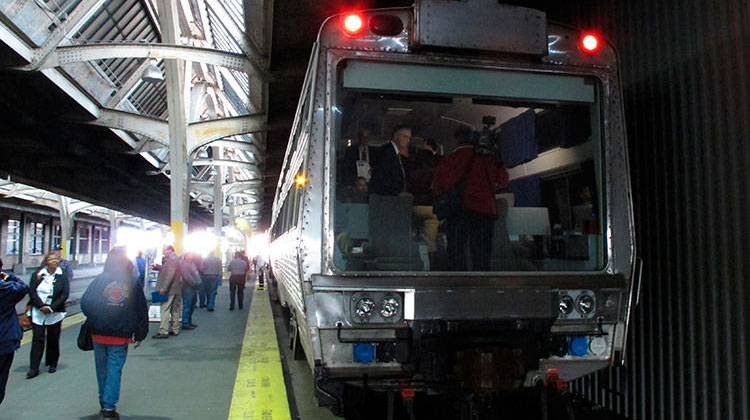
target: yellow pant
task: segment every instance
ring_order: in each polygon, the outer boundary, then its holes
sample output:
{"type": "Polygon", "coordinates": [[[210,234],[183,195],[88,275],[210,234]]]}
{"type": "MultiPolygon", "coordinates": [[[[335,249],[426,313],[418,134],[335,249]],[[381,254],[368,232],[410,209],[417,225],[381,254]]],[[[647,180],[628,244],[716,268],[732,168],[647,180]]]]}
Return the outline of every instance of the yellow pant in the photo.
{"type": "Polygon", "coordinates": [[[436,241],[439,225],[439,221],[437,217],[433,212],[433,206],[422,206],[413,206],[413,214],[415,219],[422,224],[423,236],[429,253],[434,253],[436,250],[436,241]]]}

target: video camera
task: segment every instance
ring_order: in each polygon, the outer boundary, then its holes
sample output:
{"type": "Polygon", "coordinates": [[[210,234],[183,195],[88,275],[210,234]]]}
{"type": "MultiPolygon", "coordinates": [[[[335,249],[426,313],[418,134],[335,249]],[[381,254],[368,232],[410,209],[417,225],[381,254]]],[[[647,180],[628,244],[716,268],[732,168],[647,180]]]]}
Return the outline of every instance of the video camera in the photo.
{"type": "Polygon", "coordinates": [[[482,120],[483,128],[479,131],[474,132],[475,142],[475,151],[477,154],[492,155],[496,156],[502,162],[499,137],[499,130],[493,127],[496,123],[496,116],[483,116],[482,120]]]}

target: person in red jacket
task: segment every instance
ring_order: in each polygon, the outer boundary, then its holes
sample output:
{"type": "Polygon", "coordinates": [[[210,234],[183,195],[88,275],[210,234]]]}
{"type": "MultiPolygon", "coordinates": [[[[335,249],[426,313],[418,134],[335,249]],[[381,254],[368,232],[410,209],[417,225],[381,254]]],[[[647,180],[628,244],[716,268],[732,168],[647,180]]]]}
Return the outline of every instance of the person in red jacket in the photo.
{"type": "Polygon", "coordinates": [[[432,187],[434,197],[439,198],[452,189],[457,188],[461,191],[461,204],[462,210],[446,218],[447,248],[450,271],[487,271],[490,267],[490,258],[495,220],[498,218],[495,195],[496,189],[508,186],[508,174],[501,161],[494,153],[478,153],[472,130],[462,125],[455,131],[454,136],[459,142],[458,147],[449,155],[443,158],[435,169],[432,187]],[[468,241],[471,258],[471,268],[467,263],[465,248],[468,241]]]}

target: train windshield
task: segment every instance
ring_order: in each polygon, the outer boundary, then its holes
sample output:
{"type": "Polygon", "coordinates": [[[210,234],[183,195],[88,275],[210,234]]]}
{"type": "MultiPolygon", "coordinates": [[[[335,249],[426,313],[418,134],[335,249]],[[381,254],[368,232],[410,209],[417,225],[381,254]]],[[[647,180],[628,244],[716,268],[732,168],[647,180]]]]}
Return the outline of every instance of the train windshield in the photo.
{"type": "Polygon", "coordinates": [[[333,114],[336,163],[334,197],[334,266],[341,272],[400,272],[597,271],[604,267],[602,139],[599,105],[599,84],[590,77],[517,71],[368,62],[352,60],[341,64],[333,114]]]}

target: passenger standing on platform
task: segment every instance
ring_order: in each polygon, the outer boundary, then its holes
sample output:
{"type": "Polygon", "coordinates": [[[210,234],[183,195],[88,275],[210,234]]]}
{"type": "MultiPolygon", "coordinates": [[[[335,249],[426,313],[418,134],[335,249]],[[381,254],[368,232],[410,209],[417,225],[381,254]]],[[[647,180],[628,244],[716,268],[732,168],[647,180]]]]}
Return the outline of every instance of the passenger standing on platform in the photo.
{"type": "MultiPolygon", "coordinates": [[[[74,275],[72,266],[71,262],[65,259],[61,255],[61,251],[58,245],[50,254],[57,257],[59,261],[59,266],[68,282],[68,284],[72,283],[74,275]]],[[[45,261],[44,259],[38,268],[37,268],[36,272],[38,272],[45,267],[45,261]]]]}
{"type": "Polygon", "coordinates": [[[59,266],[60,260],[55,252],[47,254],[44,260],[45,267],[33,274],[30,283],[29,294],[32,307],[32,329],[33,335],[30,356],[30,367],[25,378],[30,379],[36,377],[39,373],[39,367],[43,353],[45,353],[45,364],[48,368],[48,373],[55,373],[60,355],[59,342],[62,320],[66,317],[65,306],[69,293],[70,284],[63,271],[59,266]],[[45,338],[46,340],[46,354],[45,351],[45,338]]]}
{"type": "Polygon", "coordinates": [[[122,370],[126,361],[129,344],[134,342],[138,346],[148,333],[148,312],[146,299],[142,288],[138,288],[138,279],[133,274],[133,265],[128,258],[124,247],[114,247],[109,253],[102,272],[88,287],[81,300],[81,310],[87,318],[87,323],[92,334],[101,418],[119,418],[116,408],[119,399],[122,370]]]}
{"type": "Polygon", "coordinates": [[[180,259],[176,254],[172,246],[167,246],[164,250],[163,264],[162,264],[157,281],[156,288],[161,295],[168,295],[168,299],[160,304],[160,327],[158,333],[152,338],[160,339],[167,338],[171,335],[177,336],[181,330],[180,317],[182,313],[182,281],[179,268],[180,264],[180,259]]]}
{"type": "Polygon", "coordinates": [[[198,270],[201,279],[201,283],[197,290],[197,305],[201,308],[206,308],[208,300],[208,286],[205,282],[202,270],[204,258],[198,256],[198,258],[196,261],[196,266],[198,270]]]}
{"type": "Polygon", "coordinates": [[[238,251],[239,252],[235,252],[234,257],[229,264],[228,270],[230,274],[229,284],[230,288],[230,311],[234,310],[235,304],[235,292],[236,295],[238,307],[241,311],[243,308],[244,292],[246,278],[249,268],[249,264],[242,257],[242,253],[238,251]]]}
{"type": "Polygon", "coordinates": [[[183,330],[190,330],[194,329],[198,326],[192,323],[192,317],[197,301],[197,292],[202,281],[198,269],[200,263],[197,255],[190,253],[185,253],[180,264],[180,272],[183,280],[182,295],[182,313],[181,326],[183,330]]]}
{"type": "Polygon", "coordinates": [[[28,291],[28,286],[16,276],[2,272],[3,263],[0,259],[0,405],[4,399],[6,386],[9,375],[9,371],[13,361],[15,351],[20,347],[20,343],[23,333],[18,321],[18,317],[14,306],[25,297],[28,291]]]}
{"type": "Polygon", "coordinates": [[[145,282],[146,265],[146,261],[143,256],[143,252],[139,250],[136,260],[136,267],[138,271],[138,284],[140,289],[143,290],[145,282]]]}
{"type": "Polygon", "coordinates": [[[215,307],[215,301],[218,287],[221,282],[222,268],[221,259],[213,254],[211,254],[203,260],[201,268],[201,274],[203,285],[205,289],[204,293],[207,297],[206,307],[209,312],[213,312],[215,307]]]}

